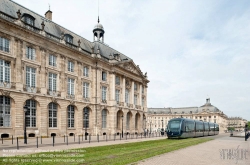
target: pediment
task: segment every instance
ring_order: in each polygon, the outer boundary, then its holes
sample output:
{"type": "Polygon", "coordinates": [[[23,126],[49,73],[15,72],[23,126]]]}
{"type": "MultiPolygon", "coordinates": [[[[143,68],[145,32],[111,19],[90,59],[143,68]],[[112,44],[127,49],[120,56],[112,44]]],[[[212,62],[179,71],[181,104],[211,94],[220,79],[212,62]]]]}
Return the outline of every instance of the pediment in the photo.
{"type": "Polygon", "coordinates": [[[132,62],[125,62],[127,63],[122,63],[118,64],[118,66],[126,70],[138,75],[142,76],[142,74],[139,67],[137,66],[132,62]]]}

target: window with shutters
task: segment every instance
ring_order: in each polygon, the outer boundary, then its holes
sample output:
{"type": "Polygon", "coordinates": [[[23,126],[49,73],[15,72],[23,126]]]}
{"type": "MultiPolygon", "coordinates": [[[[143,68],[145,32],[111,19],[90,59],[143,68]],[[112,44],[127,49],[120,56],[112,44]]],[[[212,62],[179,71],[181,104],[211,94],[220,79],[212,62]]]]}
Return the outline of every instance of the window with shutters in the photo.
{"type": "Polygon", "coordinates": [[[10,127],[11,125],[11,109],[10,104],[11,102],[9,97],[4,96],[0,96],[0,127],[10,127]]]}
{"type": "Polygon", "coordinates": [[[74,63],[72,61],[68,61],[68,71],[73,72],[74,72],[74,63]]]}
{"type": "Polygon", "coordinates": [[[74,95],[74,79],[70,78],[68,78],[68,87],[67,91],[68,95],[74,95]]]}
{"type": "Polygon", "coordinates": [[[57,127],[57,104],[53,103],[50,103],[49,106],[49,127],[57,127]]]}
{"type": "Polygon", "coordinates": [[[9,52],[10,50],[9,46],[10,40],[2,37],[0,37],[0,50],[5,52],[9,52]]]}
{"type": "Polygon", "coordinates": [[[68,107],[68,128],[73,128],[74,126],[74,116],[75,112],[74,114],[75,110],[74,112],[74,106],[70,105],[68,107]]]}
{"type": "Polygon", "coordinates": [[[89,83],[85,82],[83,82],[83,98],[89,98],[89,83]]]}
{"type": "Polygon", "coordinates": [[[52,66],[56,66],[56,61],[57,57],[53,55],[49,55],[49,65],[52,66]]]}
{"type": "Polygon", "coordinates": [[[0,82],[3,83],[10,83],[10,63],[8,61],[2,60],[0,58],[0,82]]]}
{"type": "Polygon", "coordinates": [[[34,60],[35,60],[35,49],[30,47],[26,47],[26,55],[27,59],[34,60]]]}
{"type": "Polygon", "coordinates": [[[89,77],[89,69],[86,65],[83,70],[83,76],[88,77],[89,77]]]}
{"type": "Polygon", "coordinates": [[[51,91],[56,92],[57,90],[57,74],[51,73],[49,73],[49,91],[51,91]]]}
{"type": "Polygon", "coordinates": [[[26,70],[26,83],[27,87],[36,87],[36,69],[34,68],[28,67],[27,65],[26,70]]]}

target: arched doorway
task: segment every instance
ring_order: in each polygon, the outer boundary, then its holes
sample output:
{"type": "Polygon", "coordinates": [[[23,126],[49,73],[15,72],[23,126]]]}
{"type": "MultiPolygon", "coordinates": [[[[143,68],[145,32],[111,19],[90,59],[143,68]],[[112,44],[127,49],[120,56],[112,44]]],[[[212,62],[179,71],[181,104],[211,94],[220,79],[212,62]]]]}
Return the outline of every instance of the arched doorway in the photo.
{"type": "Polygon", "coordinates": [[[140,113],[139,115],[138,111],[135,116],[135,130],[138,130],[139,128],[139,127],[140,113]]]}
{"type": "Polygon", "coordinates": [[[129,130],[130,130],[131,126],[130,128],[131,125],[130,122],[131,124],[132,113],[129,111],[126,115],[126,129],[129,130]]]}
{"type": "Polygon", "coordinates": [[[116,123],[117,127],[117,130],[121,130],[122,128],[122,124],[124,117],[122,110],[119,110],[117,113],[117,125],[116,123]]]}

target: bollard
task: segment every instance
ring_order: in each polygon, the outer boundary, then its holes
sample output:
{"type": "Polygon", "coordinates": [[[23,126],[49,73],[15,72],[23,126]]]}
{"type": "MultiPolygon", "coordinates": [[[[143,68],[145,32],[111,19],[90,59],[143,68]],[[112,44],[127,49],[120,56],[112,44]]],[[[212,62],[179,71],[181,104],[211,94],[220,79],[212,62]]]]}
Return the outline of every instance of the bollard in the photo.
{"type": "Polygon", "coordinates": [[[42,143],[42,135],[41,137],[41,145],[42,143]]]}
{"type": "Polygon", "coordinates": [[[17,151],[19,149],[18,138],[17,136],[17,151]]]}
{"type": "Polygon", "coordinates": [[[80,143],[80,135],[78,135],[79,137],[79,145],[80,143]]]}
{"type": "Polygon", "coordinates": [[[37,143],[37,149],[38,147],[38,136],[36,137],[37,143]]]}
{"type": "Polygon", "coordinates": [[[121,133],[120,135],[120,141],[121,139],[121,133]]]}
{"type": "Polygon", "coordinates": [[[107,133],[106,135],[106,143],[107,141],[107,133]]]}
{"type": "Polygon", "coordinates": [[[115,133],[114,135],[114,142],[115,140],[115,133]]]}
{"type": "Polygon", "coordinates": [[[3,136],[2,138],[2,145],[3,143],[3,136]]]}
{"type": "Polygon", "coordinates": [[[54,146],[55,137],[54,139],[55,136],[52,136],[53,142],[53,148],[54,146]]]}
{"type": "Polygon", "coordinates": [[[126,137],[126,141],[127,139],[127,134],[125,135],[126,137]]]}
{"type": "Polygon", "coordinates": [[[83,140],[83,133],[82,135],[82,142],[83,140]]]}
{"type": "Polygon", "coordinates": [[[64,143],[65,141],[65,134],[64,136],[64,143]]]}
{"type": "Polygon", "coordinates": [[[75,141],[75,133],[74,135],[74,143],[75,141]]]}
{"type": "Polygon", "coordinates": [[[13,143],[13,134],[12,136],[12,145],[13,143]]]}
{"type": "Polygon", "coordinates": [[[68,136],[66,136],[67,146],[68,144],[68,136]]]}
{"type": "Polygon", "coordinates": [[[99,144],[99,134],[97,134],[97,139],[99,144]]]}
{"type": "Polygon", "coordinates": [[[90,142],[91,138],[90,140],[91,136],[90,134],[89,137],[89,144],[90,142]]]}
{"type": "Polygon", "coordinates": [[[142,138],[142,132],[141,134],[141,140],[142,138]]]}

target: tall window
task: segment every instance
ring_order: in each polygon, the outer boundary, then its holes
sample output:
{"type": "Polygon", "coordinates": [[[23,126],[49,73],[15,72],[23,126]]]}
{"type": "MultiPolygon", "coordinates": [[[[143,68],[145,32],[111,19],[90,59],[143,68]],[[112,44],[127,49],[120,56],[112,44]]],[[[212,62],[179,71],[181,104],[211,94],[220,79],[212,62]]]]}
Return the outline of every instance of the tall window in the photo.
{"type": "Polygon", "coordinates": [[[36,69],[35,68],[27,67],[26,68],[26,85],[29,87],[35,87],[36,85],[36,69]]]}
{"type": "Polygon", "coordinates": [[[57,89],[56,90],[57,85],[56,87],[57,81],[57,74],[51,73],[49,73],[49,91],[56,91],[57,89]]]}
{"type": "Polygon", "coordinates": [[[57,57],[53,55],[49,55],[49,65],[54,66],[56,66],[56,61],[57,57]]]}
{"type": "Polygon", "coordinates": [[[0,50],[7,52],[9,52],[9,43],[10,41],[8,39],[0,37],[0,50]]]}
{"type": "Polygon", "coordinates": [[[83,84],[83,98],[89,98],[89,83],[85,82],[83,84]]]}
{"type": "Polygon", "coordinates": [[[139,117],[138,112],[135,117],[135,129],[138,129],[138,123],[139,117]]]}
{"type": "Polygon", "coordinates": [[[129,90],[127,88],[125,91],[125,103],[129,103],[129,90]]]}
{"type": "Polygon", "coordinates": [[[25,16],[25,20],[24,18],[25,23],[30,24],[28,25],[34,26],[34,19],[28,16],[25,16]]]}
{"type": "Polygon", "coordinates": [[[105,109],[103,110],[102,111],[102,128],[106,128],[107,126],[107,110],[105,109]]]}
{"type": "Polygon", "coordinates": [[[28,108],[25,114],[26,122],[26,126],[29,127],[36,127],[36,101],[34,100],[27,100],[26,103],[26,105],[28,108]]]}
{"type": "Polygon", "coordinates": [[[70,105],[68,107],[68,126],[69,128],[73,128],[74,126],[74,106],[70,105]]]}
{"type": "Polygon", "coordinates": [[[74,63],[72,61],[68,61],[68,71],[73,72],[74,72],[74,63]]]}
{"type": "Polygon", "coordinates": [[[134,105],[137,105],[137,95],[134,95],[134,105]]]}
{"type": "Polygon", "coordinates": [[[142,97],[142,107],[144,107],[144,101],[145,103],[144,98],[144,97],[142,97]]]}
{"type": "Polygon", "coordinates": [[[126,120],[126,128],[129,129],[130,129],[130,113],[127,113],[126,120]]]}
{"type": "Polygon", "coordinates": [[[74,95],[74,79],[70,78],[68,78],[68,90],[67,88],[68,92],[68,95],[74,95]]]}
{"type": "Polygon", "coordinates": [[[83,128],[89,128],[89,108],[85,107],[83,111],[83,128]]]}
{"type": "Polygon", "coordinates": [[[11,125],[10,104],[10,98],[4,96],[0,96],[0,127],[10,127],[11,125]]]}
{"type": "Polygon", "coordinates": [[[115,83],[116,85],[120,85],[120,78],[121,77],[117,76],[115,78],[115,83]]]}
{"type": "Polygon", "coordinates": [[[115,99],[118,103],[120,100],[120,90],[116,89],[115,92],[115,99]]]}
{"type": "Polygon", "coordinates": [[[31,60],[35,60],[35,49],[30,47],[26,47],[26,57],[31,60]]]}
{"type": "Polygon", "coordinates": [[[83,70],[83,76],[88,77],[89,77],[89,69],[86,65],[83,70]]]}
{"type": "Polygon", "coordinates": [[[50,103],[49,106],[49,127],[57,127],[57,104],[53,103],[50,103]]]}
{"type": "Polygon", "coordinates": [[[144,94],[144,87],[142,85],[142,94],[144,94]]]}
{"type": "Polygon", "coordinates": [[[107,100],[106,95],[107,97],[107,87],[102,86],[102,100],[107,100]]]}
{"type": "Polygon", "coordinates": [[[137,83],[134,83],[134,91],[137,91],[137,83]]]}
{"type": "Polygon", "coordinates": [[[107,73],[103,71],[102,74],[102,81],[107,81],[107,73]]]}
{"type": "Polygon", "coordinates": [[[5,82],[9,83],[10,81],[10,63],[6,61],[0,59],[0,82],[5,82]]]}

